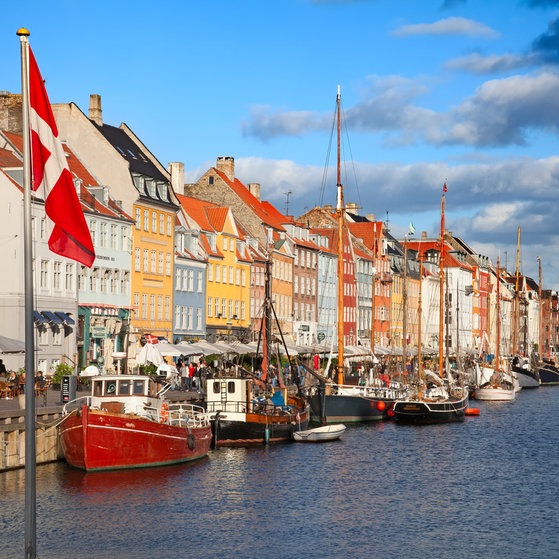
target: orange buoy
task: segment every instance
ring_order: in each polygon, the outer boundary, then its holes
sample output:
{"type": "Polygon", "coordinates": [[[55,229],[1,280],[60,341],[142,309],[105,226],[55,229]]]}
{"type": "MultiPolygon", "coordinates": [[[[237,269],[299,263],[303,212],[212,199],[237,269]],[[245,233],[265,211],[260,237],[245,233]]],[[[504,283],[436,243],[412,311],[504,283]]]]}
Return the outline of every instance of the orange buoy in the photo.
{"type": "Polygon", "coordinates": [[[480,411],[479,408],[472,408],[468,407],[465,411],[465,415],[470,416],[478,416],[480,415],[480,411]]]}
{"type": "Polygon", "coordinates": [[[386,409],[386,405],[384,401],[378,401],[377,404],[377,409],[380,411],[384,411],[386,409]]]}

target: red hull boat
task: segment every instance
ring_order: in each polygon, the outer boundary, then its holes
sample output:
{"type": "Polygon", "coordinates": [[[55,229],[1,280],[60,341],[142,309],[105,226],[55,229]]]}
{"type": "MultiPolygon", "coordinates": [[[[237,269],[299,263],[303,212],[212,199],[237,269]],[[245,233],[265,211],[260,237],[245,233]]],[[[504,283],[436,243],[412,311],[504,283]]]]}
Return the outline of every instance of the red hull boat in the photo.
{"type": "Polygon", "coordinates": [[[211,426],[207,415],[202,408],[193,405],[167,402],[162,396],[153,380],[146,376],[115,375],[92,378],[92,395],[85,398],[86,403],[76,401],[65,406],[66,415],[60,427],[61,442],[66,461],[72,466],[88,471],[92,471],[159,466],[195,460],[207,456],[212,440],[211,426]]]}

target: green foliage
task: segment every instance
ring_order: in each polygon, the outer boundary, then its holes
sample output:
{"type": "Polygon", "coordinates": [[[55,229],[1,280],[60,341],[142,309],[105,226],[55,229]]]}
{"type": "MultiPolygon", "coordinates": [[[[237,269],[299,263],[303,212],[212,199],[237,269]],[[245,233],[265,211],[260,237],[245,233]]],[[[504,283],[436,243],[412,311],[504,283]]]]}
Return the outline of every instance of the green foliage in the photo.
{"type": "Polygon", "coordinates": [[[150,363],[147,363],[143,365],[140,365],[140,370],[141,374],[149,375],[153,375],[156,374],[157,368],[158,367],[154,364],[150,363]]]}
{"type": "Polygon", "coordinates": [[[71,365],[64,363],[59,363],[55,368],[53,373],[52,382],[55,384],[60,384],[63,376],[72,375],[74,371],[73,367],[71,365]]]}

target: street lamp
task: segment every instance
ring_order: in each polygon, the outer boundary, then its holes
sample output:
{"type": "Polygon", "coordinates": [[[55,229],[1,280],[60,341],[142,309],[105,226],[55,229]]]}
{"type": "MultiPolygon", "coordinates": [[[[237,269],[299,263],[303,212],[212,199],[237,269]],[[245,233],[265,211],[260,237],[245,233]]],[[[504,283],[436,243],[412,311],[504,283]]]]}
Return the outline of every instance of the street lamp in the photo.
{"type": "Polygon", "coordinates": [[[231,319],[229,319],[226,324],[227,325],[228,335],[228,343],[232,342],[231,341],[231,337],[232,323],[231,319]]]}

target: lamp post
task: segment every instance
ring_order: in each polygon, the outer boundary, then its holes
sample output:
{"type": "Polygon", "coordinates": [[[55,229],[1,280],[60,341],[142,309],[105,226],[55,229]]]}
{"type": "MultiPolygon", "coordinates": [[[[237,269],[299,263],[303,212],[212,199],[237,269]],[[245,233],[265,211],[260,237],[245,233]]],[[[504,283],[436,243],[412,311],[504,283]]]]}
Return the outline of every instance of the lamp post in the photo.
{"type": "Polygon", "coordinates": [[[232,323],[231,319],[229,319],[226,324],[227,325],[228,335],[228,343],[232,342],[231,341],[231,337],[232,323]]]}

